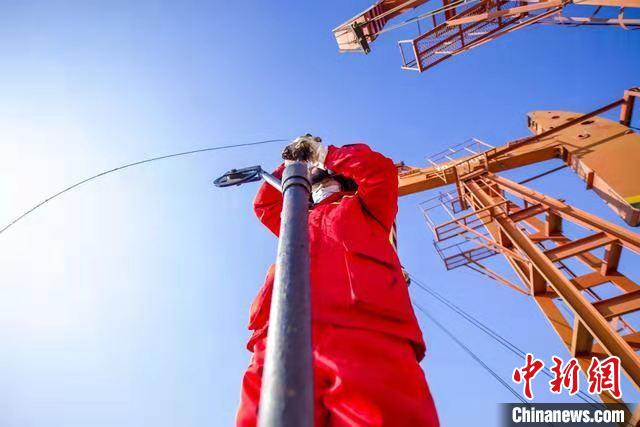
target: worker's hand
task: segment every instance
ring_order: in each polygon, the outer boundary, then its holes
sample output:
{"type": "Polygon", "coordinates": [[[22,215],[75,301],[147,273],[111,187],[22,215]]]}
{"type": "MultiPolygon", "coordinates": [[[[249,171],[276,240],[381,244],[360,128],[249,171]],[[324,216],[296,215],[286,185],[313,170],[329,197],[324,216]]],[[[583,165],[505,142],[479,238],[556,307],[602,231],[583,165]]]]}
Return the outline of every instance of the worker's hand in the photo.
{"type": "Polygon", "coordinates": [[[307,161],[310,167],[316,166],[323,168],[325,159],[327,154],[327,149],[322,144],[321,138],[307,134],[297,138],[283,150],[282,157],[285,160],[292,160],[307,161]]]}

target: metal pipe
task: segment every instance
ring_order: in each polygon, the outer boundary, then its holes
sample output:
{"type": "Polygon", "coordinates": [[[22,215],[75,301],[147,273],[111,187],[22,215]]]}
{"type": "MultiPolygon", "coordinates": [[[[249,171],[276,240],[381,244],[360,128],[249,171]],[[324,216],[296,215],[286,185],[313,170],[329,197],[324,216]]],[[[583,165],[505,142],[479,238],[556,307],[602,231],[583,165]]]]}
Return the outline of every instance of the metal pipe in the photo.
{"type": "Polygon", "coordinates": [[[263,178],[265,182],[266,182],[275,188],[280,191],[282,191],[282,181],[271,174],[261,169],[260,172],[261,177],[263,178]]]}
{"type": "Polygon", "coordinates": [[[309,197],[311,189],[307,162],[293,161],[285,167],[282,181],[283,203],[275,276],[269,322],[265,363],[263,375],[258,425],[262,427],[302,427],[313,426],[313,372],[312,367],[310,281],[308,226],[309,197]]]}

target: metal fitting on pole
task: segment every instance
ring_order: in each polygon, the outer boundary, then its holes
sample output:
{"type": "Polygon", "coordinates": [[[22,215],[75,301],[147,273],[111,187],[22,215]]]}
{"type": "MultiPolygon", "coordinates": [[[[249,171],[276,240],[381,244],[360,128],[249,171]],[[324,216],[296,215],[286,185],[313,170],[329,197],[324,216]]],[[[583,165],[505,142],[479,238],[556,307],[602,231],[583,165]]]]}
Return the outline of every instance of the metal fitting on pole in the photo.
{"type": "Polygon", "coordinates": [[[258,425],[262,427],[305,427],[313,425],[313,379],[311,333],[310,275],[309,258],[308,219],[309,199],[311,187],[307,162],[291,161],[285,167],[282,180],[283,204],[274,284],[268,329],[267,346],[263,375],[258,425]]]}

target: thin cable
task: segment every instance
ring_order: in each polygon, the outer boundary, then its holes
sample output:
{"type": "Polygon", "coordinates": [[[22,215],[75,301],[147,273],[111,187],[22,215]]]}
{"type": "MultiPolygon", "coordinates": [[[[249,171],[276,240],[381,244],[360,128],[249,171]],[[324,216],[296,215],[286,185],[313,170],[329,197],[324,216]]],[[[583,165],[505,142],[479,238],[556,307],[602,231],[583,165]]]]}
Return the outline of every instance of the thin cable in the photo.
{"type": "Polygon", "coordinates": [[[18,222],[45,204],[69,191],[86,183],[108,174],[135,166],[160,160],[199,153],[234,148],[253,146],[278,142],[287,142],[290,140],[282,139],[273,139],[246,143],[236,144],[213,147],[193,150],[154,157],[122,165],[115,168],[104,171],[89,177],[69,186],[45,199],[28,210],[0,229],[0,235],[18,222]]]}
{"type": "Polygon", "coordinates": [[[442,324],[438,321],[424,309],[419,305],[414,303],[413,305],[434,324],[439,328],[466,352],[479,364],[488,372],[500,383],[518,399],[521,403],[526,404],[527,402],[519,393],[496,372],[491,368],[478,356],[468,347],[456,337],[442,324]]]}
{"type": "MultiPolygon", "coordinates": [[[[526,356],[525,352],[509,340],[505,338],[485,324],[437,292],[418,280],[416,277],[409,273],[411,280],[420,288],[435,298],[440,302],[459,315],[513,353],[524,360],[526,356]]],[[[587,394],[582,391],[578,391],[577,397],[589,404],[593,406],[602,407],[603,405],[590,395],[587,394]]],[[[542,372],[549,378],[555,377],[545,365],[542,372]]]]}
{"type": "Polygon", "coordinates": [[[524,358],[526,353],[510,341],[502,336],[458,306],[421,282],[411,274],[409,275],[413,283],[453,311],[478,328],[512,352],[517,355],[524,358]]]}
{"type": "MultiPolygon", "coordinates": [[[[413,281],[422,289],[472,324],[513,353],[524,360],[526,356],[525,352],[510,341],[499,334],[482,322],[447,299],[443,296],[419,281],[414,276],[410,275],[413,281]]],[[[592,405],[603,405],[591,396],[579,390],[578,395],[580,399],[592,405]]],[[[546,366],[543,368],[543,372],[548,378],[553,378],[553,375],[546,366]]]]}
{"type": "Polygon", "coordinates": [[[541,178],[550,174],[568,167],[568,164],[564,164],[546,171],[528,178],[520,181],[517,183],[521,185],[535,180],[541,178]]]}

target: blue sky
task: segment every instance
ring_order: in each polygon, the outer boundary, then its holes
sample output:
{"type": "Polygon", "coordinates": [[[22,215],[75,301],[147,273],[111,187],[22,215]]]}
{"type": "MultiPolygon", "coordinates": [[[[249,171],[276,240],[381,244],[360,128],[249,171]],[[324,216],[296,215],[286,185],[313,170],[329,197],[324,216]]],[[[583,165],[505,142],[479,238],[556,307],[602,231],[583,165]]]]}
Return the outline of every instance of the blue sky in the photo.
{"type": "MultiPolygon", "coordinates": [[[[474,136],[496,145],[528,134],[524,113],[541,108],[587,111],[619,97],[624,89],[639,84],[640,33],[618,29],[538,27],[521,31],[453,59],[422,75],[401,71],[395,40],[403,34],[386,34],[368,57],[338,54],[330,29],[367,6],[368,2],[23,2],[6,2],[0,8],[0,135],[0,222],[5,223],[41,199],[75,181],[104,169],[150,156],[208,146],[296,136],[310,131],[337,145],[363,140],[396,160],[421,165],[425,156],[474,136]]],[[[210,181],[228,168],[258,164],[271,168],[277,164],[280,146],[263,146],[164,161],[124,171],[68,193],[0,237],[0,425],[10,427],[142,426],[231,426],[239,394],[239,380],[250,356],[244,348],[248,306],[275,254],[276,241],[257,221],[250,210],[255,185],[216,191],[210,181]]],[[[405,265],[416,275],[528,351],[548,361],[551,354],[567,355],[532,301],[468,271],[444,272],[416,204],[428,196],[416,195],[402,200],[399,218],[400,254],[405,265]]],[[[483,426],[497,423],[497,402],[509,402],[513,397],[439,331],[422,322],[429,349],[424,365],[444,426],[456,426],[484,420],[483,426]]],[[[418,289],[413,289],[414,297],[506,378],[521,361],[488,341],[418,289]]],[[[535,186],[620,223],[616,217],[568,171],[535,186]]],[[[538,382],[538,401],[567,400],[549,395],[538,382]]],[[[635,400],[637,393],[624,389],[635,400]]]]}

